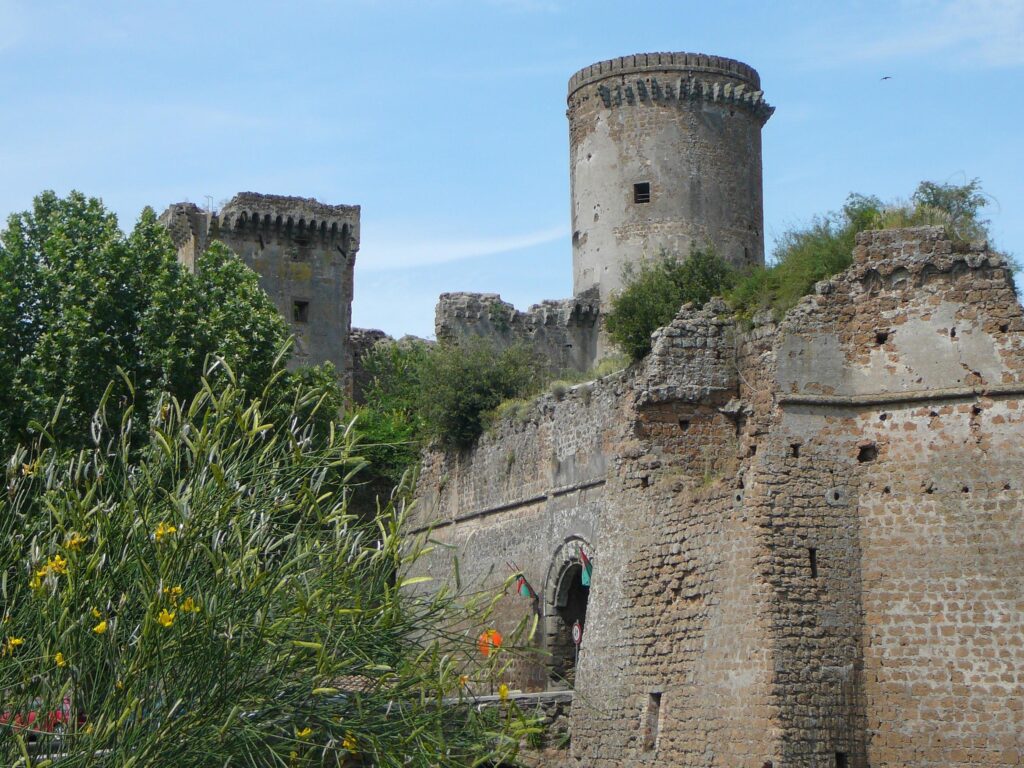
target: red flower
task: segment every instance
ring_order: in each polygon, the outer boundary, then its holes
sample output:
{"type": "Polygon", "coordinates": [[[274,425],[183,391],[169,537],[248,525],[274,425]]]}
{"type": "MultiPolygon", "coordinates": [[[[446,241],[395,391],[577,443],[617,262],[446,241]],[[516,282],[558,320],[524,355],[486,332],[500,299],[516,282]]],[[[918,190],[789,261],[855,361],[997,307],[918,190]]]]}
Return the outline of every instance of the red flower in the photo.
{"type": "Polygon", "coordinates": [[[500,648],[503,640],[502,635],[495,629],[488,629],[481,634],[478,639],[478,648],[480,652],[484,657],[488,657],[492,651],[500,648]]]}

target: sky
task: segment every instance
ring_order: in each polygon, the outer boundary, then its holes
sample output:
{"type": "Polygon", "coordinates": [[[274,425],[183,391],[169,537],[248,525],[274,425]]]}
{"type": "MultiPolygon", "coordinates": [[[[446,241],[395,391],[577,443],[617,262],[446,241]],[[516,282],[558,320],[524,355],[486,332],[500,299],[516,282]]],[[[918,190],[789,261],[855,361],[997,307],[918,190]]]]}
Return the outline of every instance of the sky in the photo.
{"type": "Polygon", "coordinates": [[[0,217],[29,208],[38,192],[79,190],[102,198],[128,230],[146,204],[160,211],[174,201],[220,204],[239,191],[297,195],[362,206],[361,248],[357,260],[353,324],[401,335],[433,336],[433,308],[441,291],[496,292],[519,307],[572,294],[566,85],[573,72],[596,61],[639,52],[690,51],[733,57],[756,67],[774,114],[763,130],[765,223],[767,252],[782,232],[841,206],[850,192],[906,199],[922,179],[956,184],[979,178],[992,203],[986,211],[996,247],[1024,258],[1024,3],[1020,0],[887,0],[879,2],[512,0],[316,0],[221,2],[182,0],[0,0],[0,217]]]}

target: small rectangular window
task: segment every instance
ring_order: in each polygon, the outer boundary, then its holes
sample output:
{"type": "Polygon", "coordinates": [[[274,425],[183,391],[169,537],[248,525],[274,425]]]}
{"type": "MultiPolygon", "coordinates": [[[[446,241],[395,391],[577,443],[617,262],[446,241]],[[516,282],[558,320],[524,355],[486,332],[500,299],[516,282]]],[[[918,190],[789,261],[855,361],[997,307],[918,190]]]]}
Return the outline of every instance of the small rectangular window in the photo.
{"type": "Polygon", "coordinates": [[[307,323],[309,318],[309,301],[295,300],[293,303],[293,322],[307,323]]]}
{"type": "Polygon", "coordinates": [[[651,199],[651,194],[650,183],[646,182],[642,182],[633,184],[633,189],[634,203],[641,204],[649,203],[651,199]]]}
{"type": "Polygon", "coordinates": [[[818,574],[817,548],[808,548],[807,550],[810,569],[811,577],[813,578],[817,578],[818,574]]]}
{"type": "Polygon", "coordinates": [[[650,693],[644,719],[643,740],[643,751],[651,751],[655,749],[657,742],[659,726],[661,702],[662,696],[661,692],[650,693]]]}
{"type": "Polygon", "coordinates": [[[836,768],[848,768],[849,764],[847,754],[843,752],[837,751],[835,753],[835,764],[836,768]]]}

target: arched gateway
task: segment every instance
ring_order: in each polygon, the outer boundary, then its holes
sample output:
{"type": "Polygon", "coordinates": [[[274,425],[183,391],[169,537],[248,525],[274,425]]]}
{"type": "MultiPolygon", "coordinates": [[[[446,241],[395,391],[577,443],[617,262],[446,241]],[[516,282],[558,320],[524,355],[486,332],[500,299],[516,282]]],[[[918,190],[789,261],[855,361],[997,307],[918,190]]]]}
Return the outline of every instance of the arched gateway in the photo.
{"type": "Polygon", "coordinates": [[[578,650],[572,636],[572,627],[578,622],[585,633],[587,605],[590,591],[588,562],[593,560],[593,550],[588,542],[580,536],[570,536],[556,549],[546,576],[544,600],[544,631],[545,649],[548,653],[548,687],[552,689],[573,688],[578,650]]]}

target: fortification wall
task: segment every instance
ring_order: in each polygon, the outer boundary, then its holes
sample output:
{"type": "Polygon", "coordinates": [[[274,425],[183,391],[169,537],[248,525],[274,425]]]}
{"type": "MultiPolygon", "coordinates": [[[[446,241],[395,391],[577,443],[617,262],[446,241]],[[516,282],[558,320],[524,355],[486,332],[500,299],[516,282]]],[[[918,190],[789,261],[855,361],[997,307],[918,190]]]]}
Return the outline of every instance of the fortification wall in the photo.
{"type": "Polygon", "coordinates": [[[852,269],[822,285],[781,324],[773,351],[775,404],[771,425],[758,450],[759,495],[755,513],[768,522],[769,577],[775,592],[776,685],[782,721],[789,735],[780,752],[784,764],[821,765],[841,752],[851,766],[1019,765],[1022,718],[1018,693],[1024,662],[1020,623],[1024,616],[1024,583],[1021,478],[1022,318],[1011,277],[1001,258],[980,248],[955,250],[936,228],[861,235],[852,269]]]}
{"type": "Polygon", "coordinates": [[[597,296],[592,292],[570,299],[545,301],[522,312],[496,294],[464,293],[445,293],[440,295],[435,312],[435,336],[440,341],[455,341],[482,336],[495,344],[499,350],[519,344],[532,348],[555,372],[567,370],[586,371],[596,360],[599,328],[597,296]]]}
{"type": "Polygon", "coordinates": [[[617,58],[588,66],[570,78],[568,98],[572,208],[574,293],[598,287],[602,306],[607,307],[611,294],[622,287],[622,267],[659,256],[663,249],[684,259],[692,248],[711,246],[726,260],[739,267],[764,263],[760,130],[774,110],[764,101],[757,72],[747,65],[721,57],[684,53],[651,53],[617,58]]]}
{"type": "MultiPolygon", "coordinates": [[[[656,337],[653,354],[639,367],[596,385],[561,401],[542,400],[535,420],[505,425],[461,457],[430,454],[424,464],[419,525],[438,519],[437,537],[463,555],[479,585],[500,585],[514,560],[541,593],[537,604],[511,594],[502,598],[496,620],[511,623],[536,611],[543,615],[545,645],[559,651],[551,574],[572,566],[563,543],[584,537],[595,565],[575,683],[570,765],[791,766],[1019,765],[1021,760],[1024,588],[1021,422],[1024,418],[1024,316],[1002,259],[980,248],[954,248],[938,228],[862,234],[850,270],[820,285],[779,324],[764,316],[752,329],[737,329],[714,304],[697,314],[686,309],[656,337]],[[553,469],[570,457],[588,486],[556,494],[553,469]]],[[[540,685],[543,674],[515,668],[512,686],[540,685]]],[[[448,564],[440,557],[425,567],[441,576],[448,564]]]]}
{"type": "Polygon", "coordinates": [[[424,457],[412,530],[433,526],[432,537],[441,545],[419,568],[441,580],[451,578],[452,557],[458,557],[461,580],[467,590],[499,588],[519,568],[537,595],[536,601],[511,591],[498,603],[494,618],[497,629],[506,634],[535,612],[541,616],[536,648],[556,650],[560,658],[538,656],[516,660],[507,680],[513,689],[532,691],[563,687],[557,678],[564,677],[566,656],[572,652],[568,629],[557,614],[555,594],[566,565],[576,563],[580,546],[593,556],[601,522],[610,445],[617,441],[622,377],[617,375],[571,388],[561,400],[550,394],[539,398],[529,413],[501,423],[493,433],[485,434],[473,450],[465,452],[431,451],[424,457]]]}

